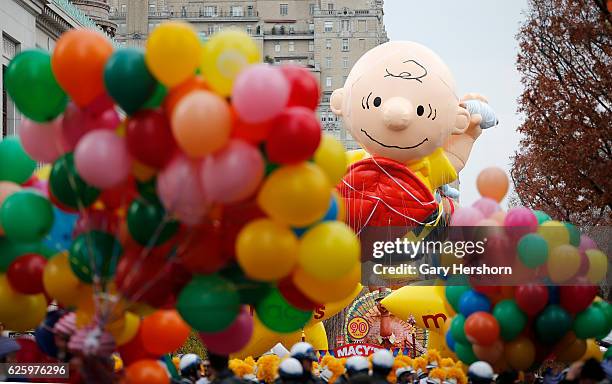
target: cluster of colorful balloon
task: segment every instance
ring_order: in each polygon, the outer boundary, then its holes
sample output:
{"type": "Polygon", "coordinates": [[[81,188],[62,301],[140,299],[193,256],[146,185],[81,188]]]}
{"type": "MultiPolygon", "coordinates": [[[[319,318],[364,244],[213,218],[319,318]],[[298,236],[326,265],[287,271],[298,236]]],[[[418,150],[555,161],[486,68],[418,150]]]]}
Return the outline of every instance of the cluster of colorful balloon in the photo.
{"type": "Polygon", "coordinates": [[[478,187],[483,197],[470,207],[458,208],[450,225],[494,228],[487,234],[496,236],[497,244],[503,243],[514,260],[503,256],[501,261],[515,267],[514,271],[528,277],[521,286],[480,285],[471,280],[472,285],[450,285],[446,287],[446,299],[456,313],[450,323],[446,338],[447,344],[465,364],[484,359],[500,371],[509,368],[523,371],[549,357],[568,362],[577,360],[584,356],[601,356],[594,340],[604,338],[612,329],[612,305],[597,298],[598,284],[605,278],[607,271],[607,257],[588,236],[582,235],[573,224],[555,221],[541,211],[533,211],[524,207],[516,207],[504,212],[498,204],[506,193],[508,183],[506,174],[497,168],[485,169],[478,179],[478,187]]]}
{"type": "Polygon", "coordinates": [[[0,320],[12,329],[32,329],[45,317],[46,295],[64,307],[75,309],[78,328],[94,327],[110,334],[128,364],[175,350],[194,328],[211,351],[230,353],[245,347],[253,334],[253,316],[245,305],[253,307],[256,319],[273,332],[292,333],[307,325],[315,307],[353,297],[360,285],[359,242],[352,230],[343,223],[342,200],[332,191],[346,170],[344,147],[331,137],[323,137],[315,111],[319,100],[319,84],[306,68],[295,66],[272,66],[260,63],[261,55],[254,41],[242,31],[226,30],[201,43],[189,24],[164,23],[151,32],[144,51],[128,48],[114,49],[105,37],[90,30],[71,30],[60,37],[52,54],[37,50],[25,51],[14,58],[5,75],[7,90],[26,119],[19,129],[19,137],[0,142],[0,163],[12,165],[0,169],[0,223],[5,237],[0,237],[0,282],[0,320]],[[37,161],[51,164],[33,176],[37,161]]]}

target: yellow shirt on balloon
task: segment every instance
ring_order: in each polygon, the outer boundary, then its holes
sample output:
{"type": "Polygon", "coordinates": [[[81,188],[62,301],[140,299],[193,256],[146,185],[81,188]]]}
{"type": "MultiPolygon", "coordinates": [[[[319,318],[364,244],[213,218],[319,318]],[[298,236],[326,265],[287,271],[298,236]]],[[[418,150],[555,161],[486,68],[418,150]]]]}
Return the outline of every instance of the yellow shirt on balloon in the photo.
{"type": "MultiPolygon", "coordinates": [[[[421,159],[409,162],[406,165],[432,192],[441,186],[452,182],[458,178],[457,172],[448,159],[445,154],[443,148],[438,148],[431,154],[421,159]]],[[[347,152],[347,161],[349,165],[364,159],[370,157],[369,153],[362,149],[347,152]]]]}

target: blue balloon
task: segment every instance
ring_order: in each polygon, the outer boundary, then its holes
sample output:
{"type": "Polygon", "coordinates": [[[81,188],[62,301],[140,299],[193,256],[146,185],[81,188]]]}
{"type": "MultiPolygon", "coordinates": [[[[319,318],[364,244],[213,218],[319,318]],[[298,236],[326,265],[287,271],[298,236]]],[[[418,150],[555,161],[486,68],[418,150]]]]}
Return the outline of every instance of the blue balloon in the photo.
{"type": "Polygon", "coordinates": [[[488,298],[483,294],[473,290],[463,292],[459,300],[459,310],[466,318],[473,313],[481,311],[489,312],[491,308],[491,304],[488,298]]]}
{"type": "MultiPolygon", "coordinates": [[[[336,221],[338,218],[339,210],[339,206],[337,201],[334,195],[332,196],[328,210],[324,216],[321,220],[322,222],[327,221],[336,221]]],[[[300,237],[315,225],[319,223],[318,222],[315,224],[310,226],[304,227],[297,227],[299,228],[293,227],[292,229],[296,236],[300,237]]]]}
{"type": "Polygon", "coordinates": [[[451,330],[447,331],[445,339],[446,339],[447,346],[448,346],[450,350],[454,352],[455,350],[455,340],[454,340],[450,331],[451,330]]]}
{"type": "Polygon", "coordinates": [[[52,331],[54,324],[66,313],[63,311],[55,310],[47,313],[46,317],[42,324],[35,330],[34,334],[36,342],[42,352],[51,357],[57,357],[58,353],[58,349],[55,343],[54,333],[52,331]]]}
{"type": "Polygon", "coordinates": [[[50,249],[56,253],[69,249],[73,241],[72,233],[79,216],[76,214],[65,212],[54,206],[54,224],[51,230],[43,241],[43,245],[50,249]]]}

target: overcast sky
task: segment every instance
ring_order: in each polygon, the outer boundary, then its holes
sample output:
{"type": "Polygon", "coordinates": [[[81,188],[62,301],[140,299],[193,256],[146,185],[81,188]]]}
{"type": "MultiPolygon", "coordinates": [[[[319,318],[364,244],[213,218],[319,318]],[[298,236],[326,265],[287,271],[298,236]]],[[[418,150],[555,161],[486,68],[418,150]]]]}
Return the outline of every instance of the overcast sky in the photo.
{"type": "Polygon", "coordinates": [[[520,22],[524,19],[522,12],[526,7],[526,0],[471,0],[463,1],[441,0],[385,0],[385,23],[390,40],[408,40],[421,43],[433,50],[446,62],[455,77],[458,97],[470,92],[477,92],[488,98],[490,104],[496,112],[501,125],[484,132],[478,140],[466,166],[460,174],[462,205],[470,204],[479,197],[475,183],[478,172],[488,166],[498,166],[509,171],[513,155],[521,137],[516,130],[520,122],[516,101],[522,90],[519,75],[515,67],[518,45],[515,39],[520,22]]]}

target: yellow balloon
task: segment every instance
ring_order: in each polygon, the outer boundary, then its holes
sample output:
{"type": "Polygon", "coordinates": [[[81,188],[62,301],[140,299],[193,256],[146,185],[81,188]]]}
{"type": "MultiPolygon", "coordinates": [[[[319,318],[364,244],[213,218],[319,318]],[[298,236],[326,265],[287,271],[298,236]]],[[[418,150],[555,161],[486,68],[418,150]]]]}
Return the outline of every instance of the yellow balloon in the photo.
{"type": "Polygon", "coordinates": [[[314,161],[326,175],[332,185],[337,185],[347,172],[347,158],[344,146],[340,141],[329,135],[325,134],[322,138],[321,142],[314,155],[314,161]]]}
{"type": "Polygon", "coordinates": [[[124,318],[116,322],[122,323],[122,327],[115,331],[115,333],[108,331],[114,336],[116,344],[119,346],[125,344],[134,338],[138,332],[140,324],[140,317],[133,313],[128,311],[125,314],[124,318]]]}
{"type": "Polygon", "coordinates": [[[86,295],[91,295],[91,287],[87,286],[81,282],[73,273],[68,260],[68,255],[66,251],[51,258],[45,266],[43,273],[43,283],[47,294],[61,304],[68,307],[75,306],[78,302],[81,296],[86,295]]]}
{"type": "Polygon", "coordinates": [[[298,241],[296,236],[290,228],[268,219],[260,219],[252,222],[242,229],[238,236],[236,243],[236,252],[237,260],[247,276],[256,280],[267,281],[274,281],[289,275],[297,262],[298,246],[298,241]]]}
{"type": "Polygon", "coordinates": [[[543,237],[546,241],[548,245],[548,249],[551,250],[557,247],[557,246],[569,244],[570,240],[570,236],[569,232],[566,227],[563,223],[558,221],[551,220],[543,223],[538,227],[537,233],[543,237]]]}
{"type": "Polygon", "coordinates": [[[36,328],[45,318],[47,311],[47,302],[45,296],[42,294],[36,294],[34,295],[19,295],[21,298],[18,305],[19,315],[3,322],[6,328],[18,332],[25,332],[36,328]]]}
{"type": "Polygon", "coordinates": [[[585,251],[585,253],[589,261],[589,269],[586,276],[589,282],[594,284],[598,284],[605,279],[606,275],[607,275],[608,261],[606,254],[599,250],[592,249],[585,251]]]}
{"type": "Polygon", "coordinates": [[[310,275],[300,268],[297,269],[293,276],[293,281],[297,288],[306,296],[316,303],[323,303],[341,301],[350,296],[355,290],[360,281],[361,275],[361,266],[358,262],[347,275],[335,280],[319,280],[310,275]]]}
{"type": "Polygon", "coordinates": [[[328,281],[340,278],[349,273],[360,260],[360,243],[352,229],[342,222],[334,221],[328,221],[317,225],[305,233],[300,240],[299,255],[299,264],[303,270],[314,278],[328,281]]]}
{"type": "Polygon", "coordinates": [[[145,317],[157,311],[157,309],[145,303],[137,302],[133,302],[126,306],[126,308],[131,312],[141,317],[145,317]]]}
{"type": "Polygon", "coordinates": [[[603,354],[599,347],[599,346],[595,341],[594,339],[588,339],[586,342],[586,351],[582,357],[580,359],[581,361],[585,361],[591,358],[593,358],[599,361],[603,361],[603,354]]]}
{"type": "Polygon", "coordinates": [[[263,211],[273,219],[297,227],[305,227],[321,219],[329,209],[332,187],[327,178],[318,166],[308,163],[302,163],[297,165],[284,166],[276,170],[267,178],[258,195],[258,202],[263,211]]]}
{"type": "Polygon", "coordinates": [[[34,174],[39,180],[43,181],[47,181],[49,178],[51,170],[51,166],[52,165],[48,164],[40,168],[35,171],[34,174]]]}
{"type": "Polygon", "coordinates": [[[309,326],[321,322],[330,318],[334,316],[347,307],[351,303],[355,300],[356,297],[360,294],[363,289],[363,287],[359,282],[352,293],[345,298],[341,300],[328,303],[316,308],[311,319],[307,324],[309,326]]]}
{"type": "Polygon", "coordinates": [[[198,67],[201,53],[201,44],[195,31],[189,24],[180,22],[168,22],[160,25],[152,31],[147,41],[145,51],[145,61],[148,68],[153,75],[159,82],[168,87],[172,87],[177,85],[186,80],[193,75],[198,67]]]}
{"type": "Polygon", "coordinates": [[[5,274],[0,274],[0,322],[5,323],[10,320],[19,316],[23,310],[21,307],[25,300],[25,296],[13,290],[5,274]]]}
{"type": "Polygon", "coordinates": [[[579,270],[581,261],[579,250],[575,247],[571,245],[559,245],[550,252],[547,264],[547,270],[549,278],[554,282],[558,283],[566,281],[575,275],[578,270],[579,270]]]}
{"type": "Polygon", "coordinates": [[[212,90],[222,96],[230,96],[234,81],[238,75],[247,65],[261,61],[261,53],[254,41],[249,35],[242,31],[237,29],[227,29],[214,35],[209,41],[205,43],[202,52],[201,71],[212,90]]]}
{"type": "Polygon", "coordinates": [[[434,332],[442,333],[445,321],[450,317],[445,302],[444,287],[438,286],[406,286],[394,291],[382,300],[381,304],[394,315],[403,320],[408,320],[412,315],[418,327],[427,329],[434,332]]]}
{"type": "Polygon", "coordinates": [[[427,350],[433,350],[438,351],[442,357],[449,357],[456,358],[455,354],[448,347],[446,343],[445,334],[436,332],[428,332],[428,339],[427,350]]]}
{"type": "Polygon", "coordinates": [[[312,345],[315,350],[329,350],[328,340],[325,328],[323,322],[318,323],[313,325],[305,328],[304,331],[306,341],[312,345]]]}

